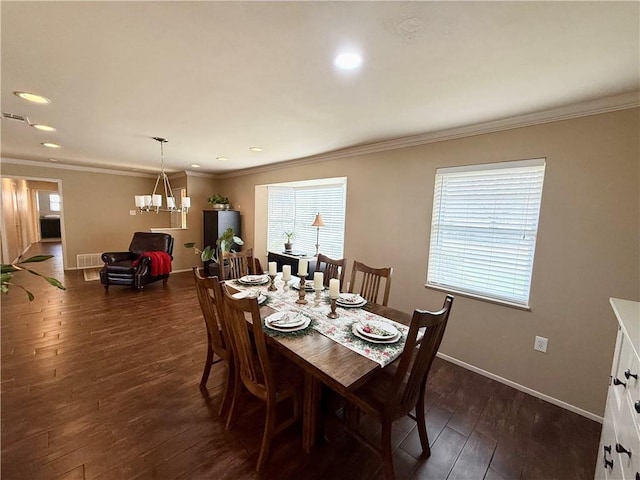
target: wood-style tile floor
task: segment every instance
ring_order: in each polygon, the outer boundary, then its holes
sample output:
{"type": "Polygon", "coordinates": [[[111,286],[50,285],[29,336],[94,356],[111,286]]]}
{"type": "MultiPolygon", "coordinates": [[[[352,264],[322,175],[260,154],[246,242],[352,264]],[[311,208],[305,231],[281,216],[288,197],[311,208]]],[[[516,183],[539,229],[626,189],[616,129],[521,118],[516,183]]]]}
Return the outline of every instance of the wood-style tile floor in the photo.
{"type": "MultiPolygon", "coordinates": [[[[300,447],[300,427],[296,425],[276,438],[267,470],[258,476],[254,470],[263,426],[261,404],[246,395],[242,405],[243,412],[233,430],[227,432],[217,413],[220,400],[222,367],[214,365],[206,393],[197,388],[205,358],[205,331],[190,273],[173,274],[165,288],[160,281],[139,292],[123,287],[111,287],[107,294],[98,281],[85,281],[81,271],[62,272],[60,244],[35,244],[26,255],[51,252],[58,257],[33,267],[63,280],[68,290],[59,292],[37,277],[26,274],[16,279],[33,291],[37,298],[30,303],[18,287],[1,297],[1,479],[132,479],[136,478],[181,479],[332,479],[342,480],[379,479],[381,463],[374,454],[345,433],[334,416],[326,419],[325,440],[307,456],[300,447]]],[[[394,426],[395,464],[398,479],[486,479],[580,480],[593,478],[601,425],[436,358],[428,383],[427,424],[433,455],[422,459],[415,424],[407,418],[394,426]]]]}

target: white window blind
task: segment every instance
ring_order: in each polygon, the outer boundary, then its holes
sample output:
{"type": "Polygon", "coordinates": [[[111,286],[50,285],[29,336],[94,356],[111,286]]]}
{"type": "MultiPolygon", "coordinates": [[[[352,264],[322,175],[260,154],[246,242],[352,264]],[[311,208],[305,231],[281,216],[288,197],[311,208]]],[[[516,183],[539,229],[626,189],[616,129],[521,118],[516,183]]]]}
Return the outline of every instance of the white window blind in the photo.
{"type": "Polygon", "coordinates": [[[283,251],[285,239],[285,232],[294,232],[293,247],[294,251],[315,254],[317,228],[311,226],[318,211],[322,216],[325,226],[319,228],[319,238],[320,252],[333,258],[343,258],[345,211],[346,183],[337,183],[306,186],[291,186],[281,185],[268,187],[268,250],[276,252],[283,251]]]}
{"type": "Polygon", "coordinates": [[[436,170],[431,236],[427,280],[428,285],[528,307],[545,167],[545,159],[537,159],[466,167],[441,168],[436,170]]]}

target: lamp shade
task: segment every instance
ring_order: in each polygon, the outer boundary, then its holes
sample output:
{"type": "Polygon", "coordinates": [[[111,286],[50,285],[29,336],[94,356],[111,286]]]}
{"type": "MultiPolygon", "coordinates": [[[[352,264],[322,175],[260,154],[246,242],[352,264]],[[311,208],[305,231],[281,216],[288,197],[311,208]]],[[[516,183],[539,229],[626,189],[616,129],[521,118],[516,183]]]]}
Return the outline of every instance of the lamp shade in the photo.
{"type": "Polygon", "coordinates": [[[315,217],[314,221],[312,224],[313,227],[321,227],[325,226],[322,216],[318,213],[315,217]]]}
{"type": "Polygon", "coordinates": [[[191,206],[190,197],[183,197],[182,200],[182,207],[187,208],[188,208],[191,206]]]}

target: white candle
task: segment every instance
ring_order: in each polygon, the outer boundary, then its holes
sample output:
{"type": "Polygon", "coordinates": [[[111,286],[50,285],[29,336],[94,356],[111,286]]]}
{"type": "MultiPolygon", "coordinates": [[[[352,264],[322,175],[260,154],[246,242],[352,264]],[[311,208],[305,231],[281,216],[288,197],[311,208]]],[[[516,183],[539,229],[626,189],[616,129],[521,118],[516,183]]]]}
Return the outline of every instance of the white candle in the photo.
{"type": "Polygon", "coordinates": [[[314,275],[314,288],[315,290],[319,290],[323,289],[323,272],[315,272],[314,275]]]}
{"type": "Polygon", "coordinates": [[[269,275],[276,275],[277,273],[277,263],[275,262],[269,262],[268,265],[268,269],[269,275]]]}
{"type": "Polygon", "coordinates": [[[283,281],[286,281],[291,279],[291,265],[283,265],[283,273],[282,277],[283,281]]]}
{"type": "Polygon", "coordinates": [[[308,261],[307,259],[300,259],[298,265],[298,276],[301,277],[306,277],[307,275],[308,261]]]}
{"type": "Polygon", "coordinates": [[[330,279],[329,282],[329,294],[330,298],[334,299],[339,297],[340,283],[339,279],[330,279]]]}

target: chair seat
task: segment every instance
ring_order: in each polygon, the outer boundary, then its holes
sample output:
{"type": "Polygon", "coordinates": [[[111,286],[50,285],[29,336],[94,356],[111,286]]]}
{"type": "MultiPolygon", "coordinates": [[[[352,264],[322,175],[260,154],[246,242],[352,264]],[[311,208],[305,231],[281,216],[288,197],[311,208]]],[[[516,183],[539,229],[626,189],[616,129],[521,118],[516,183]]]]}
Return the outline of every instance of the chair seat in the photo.
{"type": "MultiPolygon", "coordinates": [[[[351,401],[367,413],[377,418],[381,418],[383,411],[385,402],[389,395],[394,377],[396,369],[394,368],[387,371],[386,369],[376,372],[372,379],[360,388],[355,391],[353,395],[348,397],[351,401]]],[[[401,412],[394,416],[394,420],[402,417],[409,412],[401,412]]],[[[404,381],[401,389],[404,389],[404,381]]]]}
{"type": "Polygon", "coordinates": [[[134,274],[137,268],[133,266],[133,260],[123,260],[109,264],[108,269],[108,274],[114,273],[116,274],[121,273],[134,274]]]}

